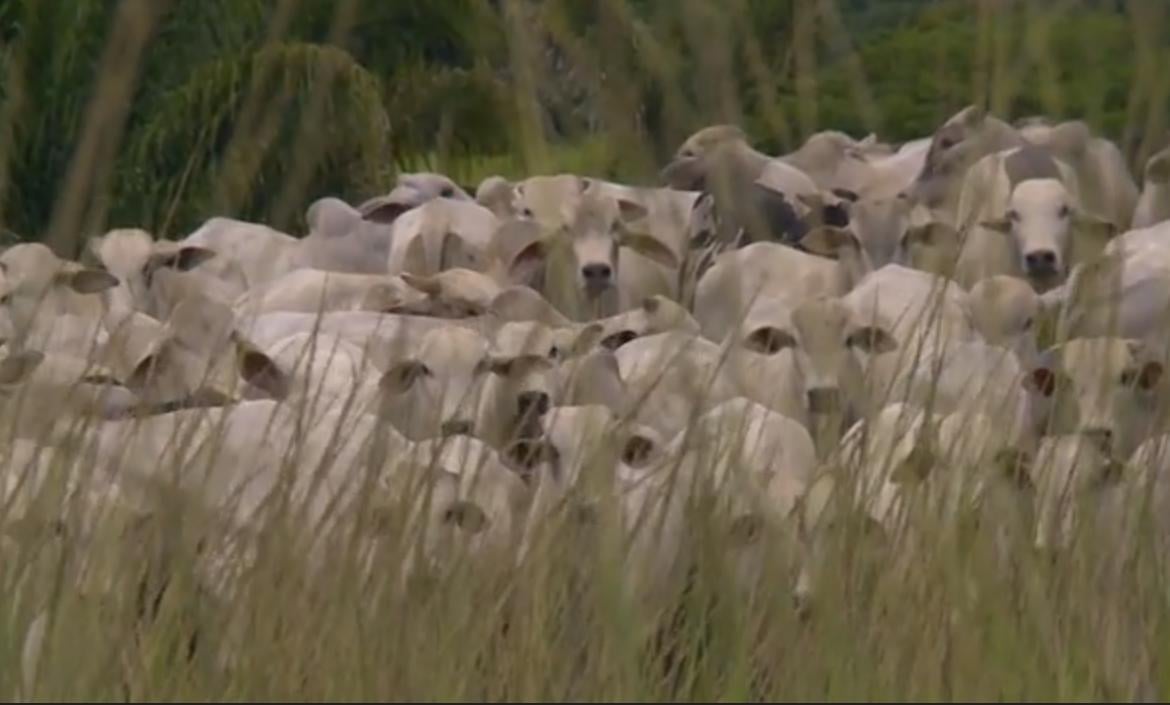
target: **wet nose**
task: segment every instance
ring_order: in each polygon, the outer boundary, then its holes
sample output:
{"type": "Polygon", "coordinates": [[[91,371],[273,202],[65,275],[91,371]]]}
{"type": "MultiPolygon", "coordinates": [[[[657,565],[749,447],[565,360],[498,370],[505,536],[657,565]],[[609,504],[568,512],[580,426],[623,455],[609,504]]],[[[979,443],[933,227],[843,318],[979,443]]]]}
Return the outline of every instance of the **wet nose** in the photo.
{"type": "Polygon", "coordinates": [[[470,421],[459,419],[452,419],[444,422],[441,426],[441,432],[443,436],[470,435],[474,426],[470,421]]]}
{"type": "Polygon", "coordinates": [[[517,403],[519,416],[542,416],[548,412],[551,402],[548,394],[542,391],[527,391],[519,394],[517,403]]]}
{"type": "Polygon", "coordinates": [[[837,411],[840,407],[840,391],[836,388],[812,388],[807,391],[807,399],[810,413],[831,413],[837,411]]]}
{"type": "Polygon", "coordinates": [[[1025,262],[1027,269],[1031,272],[1051,272],[1055,270],[1056,266],[1056,253],[1051,250],[1036,250],[1025,255],[1025,262]]]}
{"type": "Polygon", "coordinates": [[[583,278],[588,285],[598,287],[608,285],[612,277],[612,269],[610,265],[605,263],[591,263],[583,266],[581,270],[583,278]]]}

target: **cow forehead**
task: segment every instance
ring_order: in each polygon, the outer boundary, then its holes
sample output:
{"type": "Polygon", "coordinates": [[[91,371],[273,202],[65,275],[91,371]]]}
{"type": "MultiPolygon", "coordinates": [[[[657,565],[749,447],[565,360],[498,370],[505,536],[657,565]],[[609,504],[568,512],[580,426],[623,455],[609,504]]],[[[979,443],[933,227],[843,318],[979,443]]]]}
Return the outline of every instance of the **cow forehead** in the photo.
{"type": "Polygon", "coordinates": [[[420,342],[419,351],[419,358],[429,366],[437,368],[450,369],[475,365],[486,355],[488,346],[486,341],[478,332],[453,326],[428,331],[420,342]]]}
{"type": "Polygon", "coordinates": [[[553,332],[545,324],[535,321],[506,322],[497,330],[493,343],[493,348],[496,354],[507,357],[512,357],[528,354],[547,354],[556,342],[553,332]]]}
{"type": "Polygon", "coordinates": [[[848,308],[840,300],[824,298],[804,302],[792,312],[792,322],[804,338],[818,333],[822,335],[834,332],[839,332],[845,329],[851,318],[848,308]]]}
{"type": "Polygon", "coordinates": [[[1012,192],[1011,201],[1013,206],[1019,208],[1040,207],[1064,204],[1068,197],[1068,191],[1059,180],[1048,178],[1042,179],[1032,179],[1019,183],[1012,192]]]}
{"type": "Polygon", "coordinates": [[[565,451],[578,448],[588,451],[590,445],[596,443],[606,436],[615,419],[613,412],[606,406],[591,404],[571,407],[557,407],[544,416],[541,423],[548,438],[558,450],[565,451]]]}

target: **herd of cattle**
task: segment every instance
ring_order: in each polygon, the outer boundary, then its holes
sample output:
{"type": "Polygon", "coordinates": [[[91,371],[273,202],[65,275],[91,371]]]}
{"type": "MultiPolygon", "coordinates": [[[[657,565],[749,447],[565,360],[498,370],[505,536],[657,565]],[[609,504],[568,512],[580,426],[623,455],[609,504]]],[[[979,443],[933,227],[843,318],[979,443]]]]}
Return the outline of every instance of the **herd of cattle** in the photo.
{"type": "Polygon", "coordinates": [[[365,509],[400,506],[399,522],[365,524],[369,561],[385,540],[406,547],[402,578],[486,553],[521,560],[552,533],[553,518],[578,526],[615,525],[626,538],[628,585],[639,595],[656,595],[678,581],[698,495],[708,498],[746,575],[754,574],[773,536],[791,543],[798,562],[787,590],[804,602],[815,596],[822,538],[849,516],[885,536],[903,535],[925,510],[935,526],[976,512],[982,529],[1020,525],[1033,549],[1060,550],[1091,517],[1100,531],[1129,531],[1134,489],[1170,517],[1165,484],[1170,382],[1162,375],[1170,315],[1170,148],[1154,155],[1136,180],[1116,146],[1079,123],[1029,119],[1012,124],[968,106],[927,137],[897,146],[823,131],[781,158],[761,154],[735,126],[708,126],[687,139],[661,173],[662,187],[631,186],[570,174],[485,179],[473,193],[440,174],[403,174],[392,192],[354,207],[336,198],[321,198],[306,210],[307,236],[297,238],[257,223],[215,216],[181,240],[159,240],[141,229],[122,228],[89,238],[75,261],[36,243],[14,245],[0,254],[0,406],[4,423],[5,523],[41,510],[31,497],[60,479],[74,501],[55,504],[53,520],[80,531],[109,504],[151,513],[178,490],[186,508],[237,542],[274,510],[276,495],[302,503],[301,530],[316,560],[313,538],[365,509]]]}

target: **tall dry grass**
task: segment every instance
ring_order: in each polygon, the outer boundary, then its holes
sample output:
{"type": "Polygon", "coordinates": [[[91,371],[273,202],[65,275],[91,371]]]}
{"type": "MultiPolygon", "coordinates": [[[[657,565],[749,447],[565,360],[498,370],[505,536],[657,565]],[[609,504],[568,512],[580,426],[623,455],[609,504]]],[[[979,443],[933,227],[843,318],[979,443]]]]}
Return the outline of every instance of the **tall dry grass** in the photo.
{"type": "MultiPolygon", "coordinates": [[[[847,521],[831,540],[814,611],[802,618],[790,600],[799,556],[781,526],[762,535],[763,570],[747,583],[735,581],[734,546],[707,503],[695,501],[673,590],[651,605],[632,600],[622,590],[621,540],[606,524],[594,533],[569,525],[548,527],[539,546],[520,563],[507,551],[454,556],[443,574],[402,574],[419,537],[407,530],[409,507],[366,486],[323,527],[312,526],[296,502],[273,500],[263,521],[244,527],[166,482],[214,461],[215,431],[196,449],[177,432],[174,449],[114,466],[154,471],[129,507],[99,498],[110,482],[79,433],[75,442],[58,446],[36,495],[4,509],[0,580],[0,685],[5,697],[53,701],[92,699],[205,699],[634,700],[1121,699],[1163,697],[1170,691],[1164,537],[1147,525],[1132,543],[1107,542],[1091,530],[1058,560],[1032,551],[1029,535],[1012,536],[1006,551],[983,522],[951,537],[923,516],[885,543],[847,521]],[[895,560],[912,547],[913,562],[895,560]]],[[[5,99],[0,114],[0,204],[19,199],[13,172],[52,162],[26,158],[32,134],[68,164],[43,232],[29,233],[72,255],[84,234],[104,227],[113,197],[111,161],[124,150],[139,150],[150,213],[162,232],[177,234],[172,215],[196,194],[191,180],[204,178],[199,204],[233,210],[261,194],[274,219],[291,223],[313,196],[310,183],[339,129],[354,133],[345,146],[370,190],[388,187],[391,168],[439,169],[471,184],[485,175],[572,172],[652,178],[662,146],[638,129],[633,77],[657,90],[674,139],[703,123],[744,119],[742,84],[750,89],[762,140],[791,144],[820,127],[825,102],[852,104],[864,124],[884,127],[871,82],[832,0],[774,4],[794,14],[778,67],[747,28],[749,1],[661,3],[647,24],[623,0],[599,0],[600,37],[576,38],[562,15],[571,3],[500,2],[509,64],[503,119],[512,141],[497,154],[389,153],[384,131],[399,118],[379,102],[377,84],[340,49],[281,44],[281,23],[270,26],[252,73],[236,76],[229,57],[201,70],[231,74],[227,94],[202,95],[193,81],[190,101],[158,112],[160,122],[199,104],[198,125],[146,121],[128,133],[127,96],[148,64],[163,3],[122,0],[87,101],[47,137],[29,129],[40,87],[21,84],[39,49],[20,42],[5,46],[5,99]],[[596,96],[601,128],[570,142],[552,140],[540,120],[539,90],[559,80],[534,59],[544,32],[560,36],[596,96]],[[182,130],[194,130],[201,149],[177,170],[149,157],[182,130]],[[822,61],[834,51],[847,78],[823,73],[822,61]],[[213,108],[230,96],[241,101],[229,119],[213,108]],[[297,125],[283,125],[295,103],[297,125]]],[[[1023,24],[996,2],[972,3],[971,75],[937,71],[963,95],[1006,112],[1029,71],[1058,76],[1062,64],[1042,39],[1054,18],[1086,11],[1081,2],[1027,3],[1023,24]]],[[[1130,85],[1107,87],[1126,96],[1125,139],[1138,135],[1135,165],[1165,127],[1167,47],[1155,34],[1157,2],[1130,2],[1136,68],[1130,85]]],[[[367,461],[341,470],[355,478],[410,472],[414,466],[377,447],[367,461]]],[[[361,18],[361,2],[338,3],[329,31],[339,43],[361,18]]],[[[11,432],[4,433],[5,480],[11,487],[22,476],[11,432]]],[[[1055,115],[1070,103],[1054,79],[1035,101],[1055,115]]],[[[5,392],[6,419],[34,400],[5,392]]],[[[75,80],[69,56],[57,55],[59,81],[75,80]]],[[[297,468],[300,449],[292,445],[287,463],[297,468]]],[[[907,85],[908,100],[932,101],[907,85]]],[[[67,48],[76,25],[56,39],[67,48]]],[[[283,2],[281,13],[297,13],[297,2],[283,2]]]]}

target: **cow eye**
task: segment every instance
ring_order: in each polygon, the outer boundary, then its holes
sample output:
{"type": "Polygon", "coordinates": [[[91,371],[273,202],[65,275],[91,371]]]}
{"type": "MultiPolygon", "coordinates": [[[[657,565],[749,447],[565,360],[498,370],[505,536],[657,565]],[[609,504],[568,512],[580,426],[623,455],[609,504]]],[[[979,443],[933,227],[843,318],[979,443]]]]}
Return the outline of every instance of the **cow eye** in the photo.
{"type": "Polygon", "coordinates": [[[949,149],[955,145],[958,142],[952,138],[948,137],[944,137],[940,139],[939,145],[941,149],[945,150],[949,149]]]}
{"type": "Polygon", "coordinates": [[[440,195],[443,197],[450,197],[454,195],[454,192],[452,188],[448,186],[442,188],[440,195]]]}
{"type": "Polygon", "coordinates": [[[1059,210],[1058,215],[1059,218],[1063,219],[1068,217],[1070,213],[1070,208],[1066,205],[1062,205],[1059,210]]]}
{"type": "Polygon", "coordinates": [[[526,218],[533,218],[534,214],[531,208],[526,207],[521,210],[522,216],[526,218]]]}
{"type": "Polygon", "coordinates": [[[1010,221],[1017,222],[1020,220],[1020,216],[1019,212],[1013,209],[1008,212],[1008,217],[1010,221]]]}
{"type": "Polygon", "coordinates": [[[1029,317],[1024,320],[1023,325],[1023,330],[1027,331],[1031,329],[1034,324],[1034,319],[1031,317],[1029,317]]]}
{"type": "Polygon", "coordinates": [[[559,359],[562,354],[560,347],[554,344],[551,347],[547,356],[551,359],[559,359]]]}

